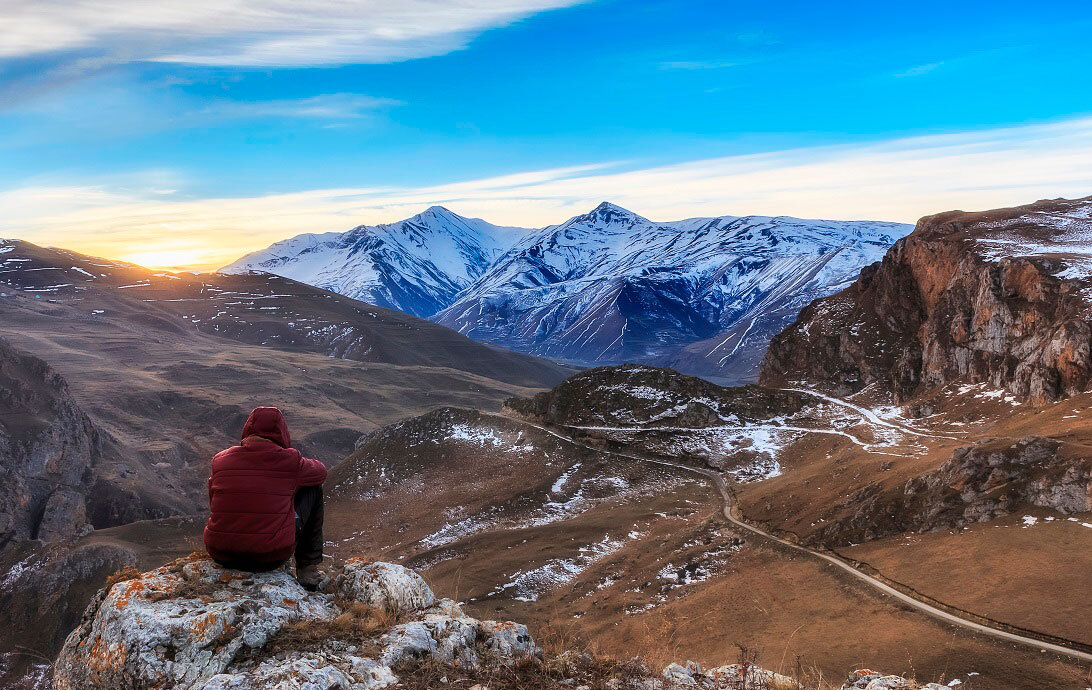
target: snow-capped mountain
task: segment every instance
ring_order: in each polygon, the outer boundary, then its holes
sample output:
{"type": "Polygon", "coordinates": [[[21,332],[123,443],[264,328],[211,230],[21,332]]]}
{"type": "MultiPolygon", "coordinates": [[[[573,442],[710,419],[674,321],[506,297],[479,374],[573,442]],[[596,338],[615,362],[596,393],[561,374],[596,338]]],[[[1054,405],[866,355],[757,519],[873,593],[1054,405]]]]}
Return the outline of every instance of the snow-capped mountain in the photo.
{"type": "Polygon", "coordinates": [[[696,218],[673,222],[654,222],[605,202],[591,212],[525,236],[433,319],[466,335],[529,353],[585,364],[641,362],[672,366],[685,372],[736,381],[754,380],[767,341],[792,321],[801,308],[814,299],[834,293],[856,278],[861,268],[879,259],[897,239],[909,233],[912,226],[889,222],[800,220],[786,217],[738,217],[696,218]]]}
{"type": "Polygon", "coordinates": [[[666,366],[725,382],[754,381],[768,339],[788,326],[809,301],[834,293],[855,279],[861,268],[881,258],[889,246],[912,229],[909,225],[882,222],[802,220],[788,217],[719,217],[655,223],[606,201],[591,212],[539,230],[500,227],[435,206],[405,221],[380,226],[361,226],[343,233],[304,234],[246,256],[222,270],[226,272],[264,271],[288,277],[361,300],[429,318],[471,337],[532,354],[588,365],[639,362],[666,366]]]}
{"type": "Polygon", "coordinates": [[[480,219],[465,218],[439,206],[434,206],[411,218],[395,223],[372,226],[360,226],[342,233],[304,234],[276,243],[265,249],[250,254],[220,270],[229,273],[262,271],[290,278],[380,306],[396,309],[418,317],[429,316],[451,304],[457,295],[483,273],[504,250],[525,233],[525,229],[495,226],[480,219]]]}

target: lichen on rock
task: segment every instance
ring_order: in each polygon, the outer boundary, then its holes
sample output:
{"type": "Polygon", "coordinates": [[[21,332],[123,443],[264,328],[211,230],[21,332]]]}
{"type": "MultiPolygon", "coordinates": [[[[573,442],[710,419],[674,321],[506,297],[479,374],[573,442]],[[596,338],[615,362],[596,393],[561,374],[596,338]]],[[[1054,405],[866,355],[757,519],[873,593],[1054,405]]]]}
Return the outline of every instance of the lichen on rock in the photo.
{"type": "Polygon", "coordinates": [[[194,555],[103,589],[88,608],[80,625],[69,635],[55,665],[54,682],[57,690],[160,688],[186,690],[235,690],[306,687],[369,690],[395,684],[398,671],[426,662],[472,666],[487,652],[493,663],[539,653],[523,625],[473,619],[451,600],[438,600],[420,576],[399,565],[350,560],[333,579],[328,592],[307,593],[286,570],[253,573],[224,569],[204,556],[194,555]],[[357,640],[322,639],[318,649],[276,651],[271,643],[287,625],[327,624],[359,604],[385,611],[396,624],[376,632],[367,645],[357,640]]]}

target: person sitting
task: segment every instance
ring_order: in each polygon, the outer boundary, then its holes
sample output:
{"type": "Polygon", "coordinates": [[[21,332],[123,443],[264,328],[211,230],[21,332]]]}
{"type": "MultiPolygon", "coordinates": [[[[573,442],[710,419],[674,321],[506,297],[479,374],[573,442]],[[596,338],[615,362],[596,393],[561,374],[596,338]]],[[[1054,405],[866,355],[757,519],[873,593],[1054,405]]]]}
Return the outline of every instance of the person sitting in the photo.
{"type": "Polygon", "coordinates": [[[326,467],[319,461],[305,458],[293,447],[285,418],[277,407],[257,407],[250,414],[242,430],[241,443],[217,454],[212,460],[208,483],[210,514],[204,530],[204,544],[209,555],[223,567],[254,572],[273,570],[282,566],[294,555],[297,579],[304,587],[314,590],[323,579],[317,567],[323,561],[323,496],[321,487],[327,476],[326,467]]]}

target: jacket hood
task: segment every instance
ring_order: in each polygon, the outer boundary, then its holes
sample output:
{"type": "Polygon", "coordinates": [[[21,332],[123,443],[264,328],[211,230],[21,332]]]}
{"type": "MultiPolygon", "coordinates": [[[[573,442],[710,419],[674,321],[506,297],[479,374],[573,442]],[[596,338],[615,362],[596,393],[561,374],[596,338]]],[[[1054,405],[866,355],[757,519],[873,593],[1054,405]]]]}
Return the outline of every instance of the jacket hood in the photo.
{"type": "Polygon", "coordinates": [[[282,412],[276,407],[257,407],[250,414],[242,430],[241,439],[250,436],[259,436],[274,442],[285,448],[291,447],[291,439],[285,418],[282,412]]]}

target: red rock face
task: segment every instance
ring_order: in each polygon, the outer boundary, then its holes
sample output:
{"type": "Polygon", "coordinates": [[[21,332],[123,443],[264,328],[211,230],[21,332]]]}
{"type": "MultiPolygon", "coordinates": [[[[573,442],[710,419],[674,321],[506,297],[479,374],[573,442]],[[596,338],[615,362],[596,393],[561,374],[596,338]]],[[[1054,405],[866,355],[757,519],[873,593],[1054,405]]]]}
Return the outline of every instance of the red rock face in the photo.
{"type": "Polygon", "coordinates": [[[1091,374],[1092,306],[1087,295],[1092,283],[1085,268],[1092,252],[1092,233],[1086,246],[1079,241],[1092,225],[1092,199],[1048,201],[1018,208],[982,213],[953,212],[922,218],[912,234],[896,243],[881,262],[863,270],[857,282],[839,294],[809,304],[793,325],[773,339],[762,365],[761,382],[771,386],[798,380],[831,384],[846,395],[874,383],[891,391],[899,402],[955,380],[988,384],[1035,403],[1056,400],[1086,389],[1091,374]]]}

